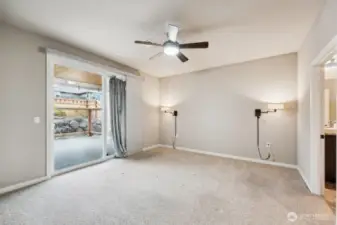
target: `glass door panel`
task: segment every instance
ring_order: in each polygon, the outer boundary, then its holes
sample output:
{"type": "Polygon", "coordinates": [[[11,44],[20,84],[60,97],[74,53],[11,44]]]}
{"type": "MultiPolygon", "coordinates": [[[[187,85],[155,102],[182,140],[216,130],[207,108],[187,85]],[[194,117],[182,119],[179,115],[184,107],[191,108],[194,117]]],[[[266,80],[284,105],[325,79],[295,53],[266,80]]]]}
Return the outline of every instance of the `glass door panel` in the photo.
{"type": "Polygon", "coordinates": [[[104,116],[103,110],[104,106],[103,98],[102,75],[76,70],[61,66],[56,66],[54,76],[54,119],[53,123],[54,131],[54,168],[56,172],[64,169],[68,169],[86,163],[101,159],[103,155],[103,149],[104,145],[102,132],[104,116]]]}

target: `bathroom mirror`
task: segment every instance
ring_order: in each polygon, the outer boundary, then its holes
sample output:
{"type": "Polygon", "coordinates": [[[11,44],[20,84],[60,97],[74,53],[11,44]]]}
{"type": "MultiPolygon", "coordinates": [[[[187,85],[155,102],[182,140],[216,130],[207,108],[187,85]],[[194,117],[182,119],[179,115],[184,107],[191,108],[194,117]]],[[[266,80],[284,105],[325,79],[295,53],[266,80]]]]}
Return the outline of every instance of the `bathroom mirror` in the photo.
{"type": "Polygon", "coordinates": [[[337,129],[336,118],[337,118],[336,114],[336,110],[337,104],[336,105],[337,97],[336,99],[337,91],[337,79],[325,79],[324,88],[324,124],[326,128],[333,128],[337,129]]]}

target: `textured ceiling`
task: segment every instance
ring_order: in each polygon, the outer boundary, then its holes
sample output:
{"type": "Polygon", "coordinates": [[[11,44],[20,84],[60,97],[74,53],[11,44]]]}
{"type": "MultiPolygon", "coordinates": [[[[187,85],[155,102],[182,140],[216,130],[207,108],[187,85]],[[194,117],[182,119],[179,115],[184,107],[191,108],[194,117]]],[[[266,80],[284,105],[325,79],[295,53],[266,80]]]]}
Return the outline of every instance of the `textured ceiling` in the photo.
{"type": "Polygon", "coordinates": [[[126,0],[122,1],[102,0],[4,0],[4,7],[5,17],[8,22],[20,27],[37,32],[101,55],[130,66],[152,75],[160,77],[184,73],[271,56],[293,52],[298,50],[323,4],[325,0],[163,0],[126,0]],[[191,60],[184,64],[174,57],[163,56],[150,61],[149,57],[159,52],[160,48],[137,45],[133,43],[135,39],[159,42],[164,41],[165,26],[169,23],[178,24],[182,29],[178,38],[181,42],[210,41],[210,48],[206,50],[187,50],[183,51],[191,60]]]}

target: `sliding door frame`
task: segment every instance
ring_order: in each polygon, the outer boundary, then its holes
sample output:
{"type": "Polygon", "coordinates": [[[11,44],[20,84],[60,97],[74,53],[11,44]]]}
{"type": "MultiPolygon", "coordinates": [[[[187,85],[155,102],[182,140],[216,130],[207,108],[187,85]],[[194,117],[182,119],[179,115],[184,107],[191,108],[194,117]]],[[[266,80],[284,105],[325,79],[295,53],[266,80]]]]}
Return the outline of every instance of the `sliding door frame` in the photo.
{"type": "Polygon", "coordinates": [[[46,53],[47,57],[46,59],[47,69],[46,73],[47,75],[46,84],[47,88],[46,103],[47,107],[46,112],[46,132],[47,136],[46,157],[46,173],[49,178],[53,176],[68,172],[74,170],[85,167],[105,161],[114,157],[115,156],[107,156],[107,123],[106,119],[108,110],[106,108],[107,103],[106,92],[108,83],[105,81],[110,77],[114,76],[119,77],[122,79],[126,79],[126,76],[119,73],[111,68],[96,64],[71,55],[66,54],[53,49],[47,49],[46,53]],[[102,158],[97,160],[92,161],[60,170],[55,172],[54,161],[54,133],[52,123],[53,125],[54,113],[54,94],[53,85],[54,71],[55,65],[59,65],[67,67],[97,74],[102,76],[102,92],[103,90],[102,98],[103,106],[102,129],[103,141],[102,158]]]}

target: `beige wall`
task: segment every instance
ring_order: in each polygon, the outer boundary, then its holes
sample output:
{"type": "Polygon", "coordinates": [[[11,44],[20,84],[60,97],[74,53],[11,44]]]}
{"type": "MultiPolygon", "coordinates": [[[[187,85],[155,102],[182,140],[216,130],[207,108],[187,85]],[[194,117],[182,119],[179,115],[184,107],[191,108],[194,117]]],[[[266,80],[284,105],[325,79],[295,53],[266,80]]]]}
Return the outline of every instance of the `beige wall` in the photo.
{"type": "Polygon", "coordinates": [[[311,186],[318,169],[313,166],[313,161],[317,161],[317,158],[313,156],[310,150],[310,92],[316,90],[311,90],[310,83],[310,77],[317,75],[315,69],[310,64],[319,53],[337,34],[337,28],[336,24],[337,18],[337,0],[326,0],[326,3],[320,15],[309,33],[298,54],[298,94],[299,98],[298,123],[298,163],[299,167],[302,171],[305,178],[311,186]]]}
{"type": "MultiPolygon", "coordinates": [[[[123,69],[133,73],[137,73],[137,71],[114,62],[106,60],[92,54],[73,48],[50,39],[26,32],[1,23],[0,28],[0,102],[1,108],[0,113],[0,124],[1,128],[0,135],[0,188],[36,178],[42,177],[46,175],[46,54],[39,49],[44,47],[48,47],[56,49],[60,51],[79,56],[90,61],[123,69]],[[41,124],[34,124],[32,118],[38,115],[41,119],[41,124]]],[[[143,107],[142,93],[146,96],[146,89],[142,91],[142,78],[135,79],[131,78],[128,87],[130,102],[127,103],[130,110],[128,115],[131,128],[127,130],[130,132],[129,144],[133,151],[142,148],[144,142],[140,134],[143,133],[143,123],[142,119],[143,107]]],[[[150,137],[146,133],[156,133],[151,129],[156,126],[153,125],[145,131],[146,137],[150,137]]],[[[146,143],[156,143],[155,139],[148,138],[146,143]]],[[[145,86],[151,88],[152,84],[145,86]]]]}
{"type": "Polygon", "coordinates": [[[160,100],[159,79],[155,78],[145,74],[141,74],[144,77],[143,82],[143,94],[142,92],[144,107],[144,111],[142,120],[143,122],[143,126],[144,134],[143,138],[144,142],[144,147],[147,147],[159,144],[159,110],[160,100]]]}
{"type": "MultiPolygon", "coordinates": [[[[254,109],[259,108],[266,109],[268,102],[280,102],[285,103],[297,101],[297,54],[289,54],[235,65],[222,67],[198,72],[160,79],[161,105],[171,106],[179,111],[178,122],[178,133],[177,146],[252,158],[257,158],[256,141],[256,117],[254,117],[254,109]]],[[[261,127],[261,142],[264,149],[265,141],[272,142],[276,161],[292,164],[297,164],[296,153],[296,110],[293,109],[262,116],[261,127]]],[[[161,114],[160,139],[160,144],[171,144],[173,132],[173,119],[171,115],[161,114]]]]}

